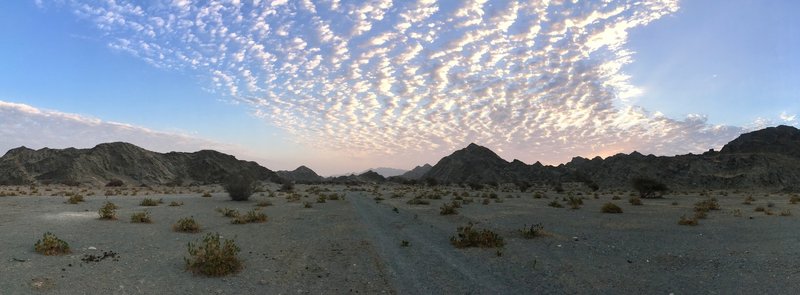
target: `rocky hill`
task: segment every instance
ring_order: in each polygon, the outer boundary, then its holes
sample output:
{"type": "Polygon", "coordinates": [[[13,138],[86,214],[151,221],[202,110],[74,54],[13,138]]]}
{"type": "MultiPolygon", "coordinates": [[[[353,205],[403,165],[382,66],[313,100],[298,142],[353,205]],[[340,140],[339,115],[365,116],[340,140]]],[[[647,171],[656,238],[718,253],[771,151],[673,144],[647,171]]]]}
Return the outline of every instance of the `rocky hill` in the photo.
{"type": "Polygon", "coordinates": [[[205,150],[192,153],[175,152],[165,153],[152,152],[128,143],[117,142],[101,144],[89,149],[48,149],[33,150],[23,147],[10,150],[0,159],[0,184],[11,185],[43,183],[86,184],[103,185],[114,179],[118,179],[127,184],[137,185],[170,184],[180,185],[185,184],[200,184],[219,183],[232,174],[249,174],[261,180],[278,181],[278,176],[272,171],[253,162],[238,160],[233,156],[210,150],[205,150]]]}
{"type": "Polygon", "coordinates": [[[321,182],[325,180],[324,178],[311,169],[305,166],[301,166],[292,171],[275,171],[281,178],[292,182],[303,183],[310,183],[321,182]]]}
{"type": "Polygon", "coordinates": [[[473,144],[442,159],[421,177],[434,179],[441,183],[541,183],[554,184],[562,182],[573,182],[596,183],[602,188],[627,188],[634,177],[646,177],[660,180],[674,188],[743,189],[762,189],[795,191],[800,189],[800,130],[789,126],[779,126],[744,134],[723,147],[719,153],[711,151],[700,155],[682,155],[671,157],[660,157],[638,153],[620,154],[604,159],[597,157],[590,159],[577,157],[568,163],[557,166],[545,166],[538,163],[529,165],[517,160],[509,162],[501,158],[489,149],[473,144]]]}
{"type": "Polygon", "coordinates": [[[425,164],[421,166],[417,166],[411,170],[407,172],[406,172],[399,176],[401,178],[409,180],[418,180],[422,178],[424,174],[428,172],[433,167],[429,164],[425,164]]]}

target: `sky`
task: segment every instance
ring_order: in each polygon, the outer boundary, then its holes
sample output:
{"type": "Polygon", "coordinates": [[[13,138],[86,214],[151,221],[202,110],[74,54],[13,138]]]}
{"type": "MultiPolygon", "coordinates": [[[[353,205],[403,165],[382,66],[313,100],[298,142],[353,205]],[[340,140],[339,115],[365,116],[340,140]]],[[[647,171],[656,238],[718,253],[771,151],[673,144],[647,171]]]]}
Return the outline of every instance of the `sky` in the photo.
{"type": "Polygon", "coordinates": [[[125,141],[159,152],[214,149],[257,162],[273,170],[291,170],[303,164],[326,176],[379,167],[410,168],[435,161],[473,142],[491,148],[503,158],[557,165],[577,156],[590,157],[637,151],[647,154],[674,155],[717,149],[743,132],[781,124],[800,127],[800,21],[792,13],[800,10],[800,2],[743,0],[520,1],[500,0],[354,0],[141,0],[19,0],[0,3],[0,152],[19,146],[34,148],[91,147],[102,142],[125,141]]]}

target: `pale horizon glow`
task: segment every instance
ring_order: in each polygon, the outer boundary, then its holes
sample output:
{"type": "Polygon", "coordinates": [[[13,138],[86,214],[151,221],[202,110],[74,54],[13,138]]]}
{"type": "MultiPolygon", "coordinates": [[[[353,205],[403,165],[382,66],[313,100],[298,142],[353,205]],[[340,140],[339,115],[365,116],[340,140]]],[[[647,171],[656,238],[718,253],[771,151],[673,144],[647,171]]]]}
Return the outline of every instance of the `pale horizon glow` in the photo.
{"type": "Polygon", "coordinates": [[[437,160],[473,142],[488,147],[505,159],[557,165],[577,156],[589,158],[638,151],[644,154],[675,155],[717,149],[743,132],[780,124],[797,126],[800,110],[798,57],[797,22],[785,14],[798,4],[763,4],[745,0],[696,2],[672,0],[623,1],[521,1],[499,0],[442,1],[431,0],[305,1],[102,1],[68,0],[0,3],[0,24],[7,30],[1,36],[10,45],[0,49],[0,58],[13,61],[0,72],[0,124],[4,140],[0,151],[16,147],[89,147],[107,141],[126,141],[158,152],[215,149],[257,162],[272,170],[291,170],[303,164],[323,175],[336,175],[380,167],[408,169],[437,160]],[[731,34],[724,23],[734,14],[738,22],[777,32],[757,30],[731,34]],[[723,67],[735,61],[737,68],[723,67]]]}

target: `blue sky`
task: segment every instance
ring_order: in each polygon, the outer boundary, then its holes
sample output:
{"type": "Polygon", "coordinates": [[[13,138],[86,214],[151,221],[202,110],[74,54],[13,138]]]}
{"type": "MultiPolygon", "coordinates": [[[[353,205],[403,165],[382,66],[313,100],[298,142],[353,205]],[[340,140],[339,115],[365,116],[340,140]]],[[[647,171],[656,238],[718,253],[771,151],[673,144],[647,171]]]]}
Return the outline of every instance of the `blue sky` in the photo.
{"type": "Polygon", "coordinates": [[[779,123],[797,126],[800,109],[800,57],[800,22],[791,14],[800,8],[794,1],[676,1],[672,0],[589,2],[543,5],[538,1],[283,1],[190,0],[100,1],[65,0],[61,1],[3,1],[0,5],[0,107],[3,142],[0,151],[23,145],[31,147],[90,147],[103,141],[128,141],[157,151],[216,149],[259,162],[272,169],[290,169],[303,164],[327,175],[381,166],[407,168],[434,161],[471,142],[486,145],[508,159],[557,164],[576,156],[604,156],[633,151],[669,155],[718,148],[741,132],[779,123]]]}

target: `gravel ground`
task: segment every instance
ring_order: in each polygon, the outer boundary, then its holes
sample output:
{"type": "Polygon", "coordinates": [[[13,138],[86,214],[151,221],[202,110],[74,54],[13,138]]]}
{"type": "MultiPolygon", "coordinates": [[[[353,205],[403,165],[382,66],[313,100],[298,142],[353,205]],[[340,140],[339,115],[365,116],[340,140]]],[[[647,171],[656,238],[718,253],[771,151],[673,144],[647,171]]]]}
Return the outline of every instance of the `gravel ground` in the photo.
{"type": "Polygon", "coordinates": [[[154,207],[138,206],[144,196],[91,196],[78,205],[65,204],[65,197],[35,196],[0,197],[0,294],[340,294],[344,293],[389,294],[722,294],[795,294],[800,288],[800,221],[797,216],[779,216],[786,208],[800,213],[800,205],[789,204],[787,195],[756,195],[752,205],[743,205],[744,193],[718,197],[722,210],[713,211],[695,227],[676,224],[681,215],[692,216],[694,203],[706,198],[696,194],[673,195],[657,200],[644,200],[644,206],[629,205],[627,199],[612,201],[610,193],[586,198],[581,209],[553,208],[546,205],[560,194],[547,193],[548,199],[534,199],[531,193],[499,193],[501,199],[482,206],[480,199],[459,209],[459,215],[439,215],[439,205],[450,201],[451,195],[422,206],[405,203],[416,193],[407,191],[403,198],[390,198],[398,187],[384,186],[375,191],[349,191],[343,186],[321,186],[347,195],[344,200],[314,203],[317,197],[298,186],[302,202],[289,202],[285,198],[256,196],[246,202],[233,202],[220,192],[207,199],[195,194],[146,196],[165,200],[165,204],[154,207]],[[240,273],[221,278],[200,277],[184,270],[187,242],[200,240],[206,232],[217,232],[224,237],[235,239],[245,266],[240,273]],[[458,227],[471,222],[500,234],[507,244],[501,249],[456,249],[448,242],[458,227]],[[269,199],[274,205],[262,209],[269,219],[266,223],[234,225],[214,209],[226,207],[245,212],[255,207],[257,201],[269,199]],[[33,244],[48,230],[69,243],[74,253],[63,256],[44,256],[33,252],[33,244]],[[201,225],[201,234],[176,233],[170,229],[175,220],[192,215],[201,225]],[[120,206],[117,221],[98,221],[96,212],[107,199],[120,206]],[[543,224],[545,236],[525,240],[519,231],[526,225],[543,224]],[[133,224],[128,221],[132,212],[150,211],[154,224],[133,224]],[[622,214],[601,214],[600,207],[610,200],[624,209],[622,214]],[[118,256],[97,262],[83,262],[84,255],[99,255],[112,251],[118,256]],[[752,210],[760,205],[776,213],[772,216],[752,210]],[[184,206],[168,207],[170,201],[183,201],[184,206]],[[304,208],[302,201],[312,201],[313,208],[304,208]],[[401,247],[402,240],[410,242],[408,247],[401,247]]]}

